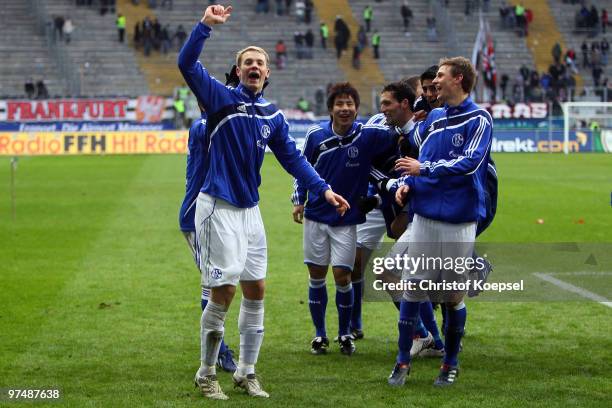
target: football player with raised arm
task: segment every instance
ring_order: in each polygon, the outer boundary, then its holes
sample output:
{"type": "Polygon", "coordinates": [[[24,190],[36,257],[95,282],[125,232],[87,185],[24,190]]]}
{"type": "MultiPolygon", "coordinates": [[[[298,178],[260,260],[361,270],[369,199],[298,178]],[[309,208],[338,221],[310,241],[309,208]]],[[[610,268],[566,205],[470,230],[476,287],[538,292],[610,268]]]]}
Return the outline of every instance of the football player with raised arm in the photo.
{"type": "Polygon", "coordinates": [[[227,399],[217,380],[215,363],[223,335],[225,319],[239,283],[243,294],[238,321],[240,336],[240,348],[238,366],[233,378],[235,385],[241,387],[251,396],[268,398],[268,393],[263,390],[255,374],[255,367],[264,335],[264,293],[267,264],[267,246],[264,228],[258,205],[259,197],[258,188],[261,181],[260,170],[265,154],[266,146],[270,148],[284,168],[329,206],[341,215],[349,209],[347,201],[331,189],[299,152],[288,132],[289,127],[281,111],[263,98],[262,91],[270,72],[268,54],[262,48],[250,46],[237,52],[236,71],[241,83],[236,87],[227,87],[210,75],[204,66],[198,60],[205,42],[212,34],[214,25],[225,23],[232,13],[232,6],[213,5],[208,7],[181,50],[177,61],[180,71],[208,116],[206,135],[209,141],[204,183],[197,198],[195,219],[197,258],[202,275],[202,285],[211,288],[211,298],[201,316],[201,363],[194,380],[206,398],[227,399]]]}

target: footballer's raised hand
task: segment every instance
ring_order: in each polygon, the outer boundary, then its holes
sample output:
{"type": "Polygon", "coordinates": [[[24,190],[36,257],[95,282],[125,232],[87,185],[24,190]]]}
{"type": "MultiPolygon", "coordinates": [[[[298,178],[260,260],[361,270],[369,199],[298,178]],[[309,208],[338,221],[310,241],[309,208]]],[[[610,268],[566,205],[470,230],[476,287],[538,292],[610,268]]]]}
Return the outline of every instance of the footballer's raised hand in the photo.
{"type": "Polygon", "coordinates": [[[211,26],[217,24],[221,24],[225,23],[230,16],[232,11],[232,5],[226,7],[221,5],[213,5],[207,7],[205,11],[204,15],[201,20],[202,23],[211,26]]]}
{"type": "Polygon", "coordinates": [[[294,207],[292,213],[294,222],[301,224],[303,223],[304,209],[304,205],[294,205],[294,207]]]}
{"type": "Polygon", "coordinates": [[[336,208],[336,210],[342,217],[346,212],[346,211],[350,209],[349,203],[340,195],[333,192],[331,188],[325,191],[325,198],[328,203],[336,208]]]}
{"type": "Polygon", "coordinates": [[[397,190],[395,195],[395,199],[398,205],[402,206],[405,204],[405,200],[409,190],[409,186],[405,185],[401,185],[397,190]]]}

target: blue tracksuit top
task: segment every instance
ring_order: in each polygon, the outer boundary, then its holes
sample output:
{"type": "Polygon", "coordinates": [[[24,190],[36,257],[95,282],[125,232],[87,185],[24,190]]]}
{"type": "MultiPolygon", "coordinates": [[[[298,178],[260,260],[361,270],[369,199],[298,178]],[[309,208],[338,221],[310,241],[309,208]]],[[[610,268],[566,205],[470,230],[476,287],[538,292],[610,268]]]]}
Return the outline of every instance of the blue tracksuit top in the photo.
{"type": "Polygon", "coordinates": [[[194,222],[195,216],[195,206],[197,197],[204,182],[205,168],[207,158],[206,131],[206,119],[203,117],[194,121],[191,126],[189,132],[186,171],[186,177],[185,196],[182,202],[179,214],[179,225],[181,230],[186,232],[195,231],[195,226],[194,222]]]}
{"type": "Polygon", "coordinates": [[[331,120],[320,125],[312,126],[307,132],[302,154],[324,178],[328,181],[335,191],[343,196],[349,203],[351,207],[343,217],[337,214],[336,210],[318,195],[313,193],[298,180],[292,199],[294,205],[305,204],[305,217],[310,220],[334,226],[353,225],[365,222],[365,216],[357,208],[356,202],[359,197],[367,195],[368,185],[368,177],[372,160],[379,155],[387,152],[397,144],[397,134],[386,126],[376,125],[364,125],[355,121],[347,136],[339,136],[333,132],[331,120]]]}
{"type": "Polygon", "coordinates": [[[210,195],[227,201],[236,207],[247,208],[257,205],[259,198],[258,188],[261,182],[260,170],[267,145],[285,169],[318,196],[322,196],[329,187],[300,153],[288,132],[289,126],[282,112],[275,106],[264,99],[261,93],[255,94],[241,84],[237,88],[227,87],[210,75],[197,59],[203,49],[204,41],[211,35],[211,28],[199,22],[194,29],[178,55],[178,66],[188,85],[208,115],[206,134],[208,141],[208,160],[206,161],[204,182],[201,191],[210,195]]]}
{"type": "Polygon", "coordinates": [[[492,136],[492,118],[486,110],[479,107],[468,97],[458,106],[446,106],[431,111],[425,120],[413,129],[411,136],[417,143],[421,143],[419,157],[421,175],[416,177],[408,176],[400,178],[398,185],[407,184],[412,191],[411,200],[411,209],[417,214],[430,219],[451,223],[461,223],[481,221],[486,218],[486,183],[492,136]]]}

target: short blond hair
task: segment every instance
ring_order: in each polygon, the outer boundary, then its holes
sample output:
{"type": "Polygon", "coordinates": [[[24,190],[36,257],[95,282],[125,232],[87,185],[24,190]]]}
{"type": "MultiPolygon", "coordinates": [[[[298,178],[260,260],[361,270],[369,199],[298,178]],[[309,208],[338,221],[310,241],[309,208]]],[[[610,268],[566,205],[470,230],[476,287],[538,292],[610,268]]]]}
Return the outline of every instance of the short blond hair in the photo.
{"type": "Polygon", "coordinates": [[[247,47],[242,49],[237,52],[236,57],[236,66],[238,66],[239,67],[242,61],[242,57],[245,53],[249,51],[253,51],[258,52],[264,55],[265,57],[266,66],[270,67],[270,59],[268,54],[263,48],[255,46],[249,46],[247,47]]]}
{"type": "Polygon", "coordinates": [[[439,62],[439,67],[446,65],[450,67],[451,75],[455,77],[461,74],[463,77],[461,84],[462,89],[464,92],[469,94],[473,89],[476,81],[476,72],[470,60],[464,57],[454,57],[452,58],[441,58],[439,62]]]}

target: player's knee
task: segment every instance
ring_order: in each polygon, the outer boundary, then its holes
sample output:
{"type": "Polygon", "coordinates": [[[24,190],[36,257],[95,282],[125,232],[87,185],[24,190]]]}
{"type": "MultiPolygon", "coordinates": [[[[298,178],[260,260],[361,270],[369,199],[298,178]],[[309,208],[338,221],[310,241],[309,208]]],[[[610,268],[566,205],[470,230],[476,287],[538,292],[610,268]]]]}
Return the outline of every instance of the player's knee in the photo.
{"type": "Polygon", "coordinates": [[[307,264],[309,273],[311,279],[322,279],[326,278],[328,266],[317,265],[310,263],[307,264]]]}
{"type": "Polygon", "coordinates": [[[241,285],[244,297],[244,298],[254,300],[261,300],[264,298],[265,288],[265,282],[262,278],[262,280],[252,281],[241,281],[241,285]]]}

